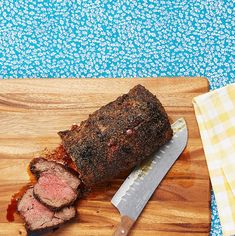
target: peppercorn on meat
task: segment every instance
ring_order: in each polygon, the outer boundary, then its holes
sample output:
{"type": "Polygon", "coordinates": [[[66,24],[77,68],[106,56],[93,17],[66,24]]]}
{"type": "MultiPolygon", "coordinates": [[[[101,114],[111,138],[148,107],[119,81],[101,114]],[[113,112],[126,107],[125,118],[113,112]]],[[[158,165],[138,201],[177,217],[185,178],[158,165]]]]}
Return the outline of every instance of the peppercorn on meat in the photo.
{"type": "Polygon", "coordinates": [[[141,85],[137,85],[126,94],[117,98],[115,101],[109,103],[98,110],[91,114],[87,120],[81,122],[80,126],[74,127],[70,130],[62,131],[58,133],[62,140],[64,147],[67,152],[75,162],[81,179],[86,186],[90,187],[98,183],[110,180],[115,177],[121,172],[131,169],[155,152],[159,148],[171,139],[173,133],[169,121],[168,117],[163,107],[158,99],[151,93],[141,85]]]}

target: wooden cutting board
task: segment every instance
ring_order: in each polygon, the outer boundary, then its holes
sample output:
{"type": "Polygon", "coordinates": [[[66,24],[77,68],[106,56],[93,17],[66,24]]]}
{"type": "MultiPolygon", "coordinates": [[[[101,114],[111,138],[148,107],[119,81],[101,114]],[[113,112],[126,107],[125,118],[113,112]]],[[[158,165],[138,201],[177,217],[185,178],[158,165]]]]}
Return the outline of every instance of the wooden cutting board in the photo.
{"type": "MultiPolygon", "coordinates": [[[[189,137],[187,148],[177,161],[155,192],[137,221],[130,235],[135,236],[148,236],[159,235],[163,236],[208,235],[210,228],[210,182],[206,163],[192,104],[193,97],[208,91],[208,80],[200,78],[163,78],[159,79],[44,79],[4,80],[0,81],[0,221],[0,235],[26,235],[22,220],[17,215],[13,224],[6,221],[6,210],[12,195],[29,181],[26,169],[29,162],[32,158],[41,154],[46,147],[50,150],[57,147],[60,142],[57,131],[68,129],[75,122],[77,123],[87,118],[88,114],[111,101],[121,94],[126,93],[136,84],[142,84],[157,96],[164,106],[172,121],[184,116],[188,125],[189,137]]],[[[53,235],[98,235],[102,236],[111,235],[120,218],[118,211],[112,205],[110,201],[112,197],[118,189],[126,176],[116,179],[95,189],[87,198],[80,201],[78,205],[79,218],[56,231],[53,235]]]]}

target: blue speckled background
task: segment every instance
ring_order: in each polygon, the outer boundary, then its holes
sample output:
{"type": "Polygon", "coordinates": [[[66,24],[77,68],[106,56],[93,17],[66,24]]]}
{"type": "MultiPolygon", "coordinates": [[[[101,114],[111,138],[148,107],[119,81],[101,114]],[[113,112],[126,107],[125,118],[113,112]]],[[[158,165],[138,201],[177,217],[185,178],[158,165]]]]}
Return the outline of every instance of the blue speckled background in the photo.
{"type": "MultiPolygon", "coordinates": [[[[32,78],[36,77],[45,78],[88,77],[143,77],[166,76],[204,76],[208,78],[212,89],[214,89],[235,81],[235,1],[209,0],[200,1],[172,0],[151,1],[121,0],[83,0],[53,0],[49,1],[35,0],[0,0],[0,78],[32,78]]],[[[212,194],[212,226],[211,235],[222,235],[216,208],[216,203],[212,194]]]]}

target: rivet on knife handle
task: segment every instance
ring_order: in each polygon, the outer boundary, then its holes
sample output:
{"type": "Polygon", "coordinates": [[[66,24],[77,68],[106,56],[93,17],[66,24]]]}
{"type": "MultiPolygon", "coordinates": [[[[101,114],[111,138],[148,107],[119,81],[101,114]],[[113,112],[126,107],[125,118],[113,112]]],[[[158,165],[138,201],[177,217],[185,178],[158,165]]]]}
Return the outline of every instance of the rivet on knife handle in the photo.
{"type": "Polygon", "coordinates": [[[127,216],[122,216],[121,218],[121,222],[118,224],[116,229],[114,233],[113,232],[113,236],[127,236],[129,231],[133,225],[135,221],[133,220],[127,216]]]}

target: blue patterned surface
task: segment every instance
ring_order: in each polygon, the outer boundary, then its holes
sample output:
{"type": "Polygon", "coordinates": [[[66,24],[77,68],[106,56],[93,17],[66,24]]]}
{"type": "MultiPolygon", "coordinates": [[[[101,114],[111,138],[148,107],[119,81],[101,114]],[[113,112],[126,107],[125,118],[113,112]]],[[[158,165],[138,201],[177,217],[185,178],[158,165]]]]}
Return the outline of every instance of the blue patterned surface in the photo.
{"type": "MultiPolygon", "coordinates": [[[[0,0],[0,78],[49,77],[53,78],[58,77],[62,78],[71,77],[142,77],[165,76],[204,76],[208,78],[212,89],[220,87],[228,83],[235,82],[234,62],[235,22],[234,17],[235,1],[212,0],[200,1],[172,0],[150,1],[122,0],[98,0],[94,1],[88,0],[56,0],[47,1],[33,0],[0,0]]],[[[214,197],[212,194],[212,228],[211,235],[221,235],[221,230],[216,208],[214,197]]]]}

